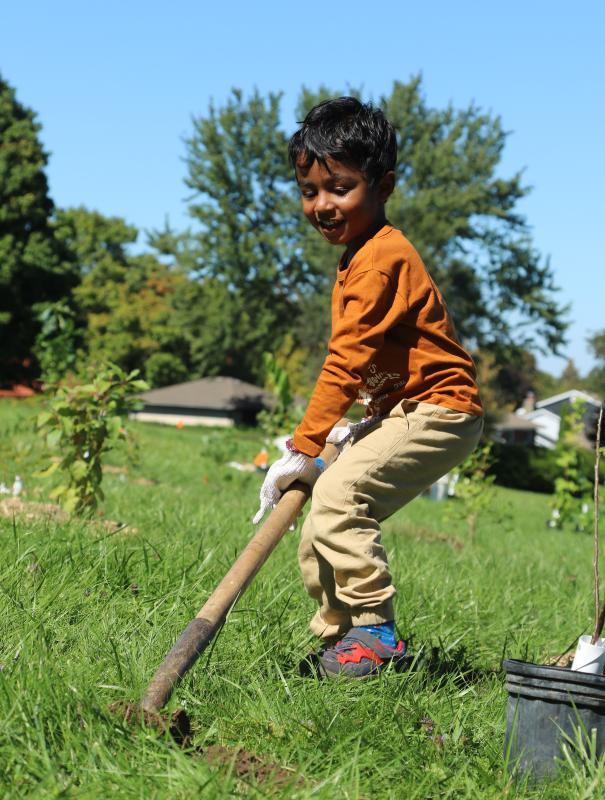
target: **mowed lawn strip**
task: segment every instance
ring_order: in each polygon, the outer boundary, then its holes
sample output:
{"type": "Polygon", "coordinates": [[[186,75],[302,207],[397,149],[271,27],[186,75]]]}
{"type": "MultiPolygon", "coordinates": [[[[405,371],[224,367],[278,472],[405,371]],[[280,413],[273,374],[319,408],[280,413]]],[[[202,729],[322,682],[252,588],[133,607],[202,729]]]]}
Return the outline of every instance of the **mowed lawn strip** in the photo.
{"type": "MultiPolygon", "coordinates": [[[[263,443],[259,431],[132,425],[140,443],[138,464],[127,464],[120,452],[111,454],[104,480],[104,519],[127,524],[123,529],[42,514],[0,518],[0,793],[4,797],[123,797],[168,798],[252,796],[340,798],[605,797],[605,771],[567,768],[557,783],[534,786],[511,784],[502,766],[506,700],[501,662],[503,656],[542,663],[562,653],[592,622],[592,540],[590,535],[547,530],[549,497],[498,488],[471,544],[455,500],[440,504],[419,497],[383,526],[397,588],[397,624],[417,658],[413,671],[363,683],[316,682],[299,678],[296,664],[314,643],[306,627],[313,608],[302,587],[296,562],[297,532],[287,535],[229,617],[213,646],[203,655],[174,694],[173,705],[184,705],[194,724],[193,742],[186,752],[143,728],[129,729],[106,711],[109,702],[139,699],[156,667],[250,537],[261,476],[227,467],[227,461],[250,462],[263,443]]],[[[43,445],[32,429],[39,402],[1,400],[0,405],[0,480],[10,484],[17,473],[23,478],[26,502],[46,503],[53,482],[33,476],[44,463],[43,445]]]]}

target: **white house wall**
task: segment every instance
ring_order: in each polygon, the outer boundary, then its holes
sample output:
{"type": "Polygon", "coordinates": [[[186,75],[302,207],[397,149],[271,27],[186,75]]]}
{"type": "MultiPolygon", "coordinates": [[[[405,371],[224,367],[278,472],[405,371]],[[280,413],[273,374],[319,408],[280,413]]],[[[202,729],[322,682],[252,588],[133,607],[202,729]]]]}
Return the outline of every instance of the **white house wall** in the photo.
{"type": "Polygon", "coordinates": [[[536,426],[535,445],[550,449],[554,449],[558,441],[560,429],[560,417],[546,409],[537,409],[524,415],[524,418],[529,420],[536,426]]]}
{"type": "Polygon", "coordinates": [[[235,426],[234,420],[226,416],[214,416],[165,414],[141,411],[142,412],[132,412],[129,417],[138,421],[159,423],[174,426],[200,426],[231,427],[235,426]]]}

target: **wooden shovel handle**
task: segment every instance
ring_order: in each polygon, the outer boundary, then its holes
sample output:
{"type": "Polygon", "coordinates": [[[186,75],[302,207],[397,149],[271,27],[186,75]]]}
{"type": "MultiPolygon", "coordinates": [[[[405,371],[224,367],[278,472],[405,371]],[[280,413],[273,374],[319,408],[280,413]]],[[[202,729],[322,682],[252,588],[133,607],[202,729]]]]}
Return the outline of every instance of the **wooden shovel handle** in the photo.
{"type": "MultiPolygon", "coordinates": [[[[243,593],[300,512],[311,493],[310,486],[296,481],[284,494],[266,521],[248,543],[196,616],[187,626],[156,672],[146,690],[142,703],[143,709],[149,712],[157,712],[169,701],[174,687],[186,673],[209,644],[224,621],[230,609],[243,593]]],[[[328,444],[321,456],[328,466],[338,455],[337,447],[328,444]]]]}

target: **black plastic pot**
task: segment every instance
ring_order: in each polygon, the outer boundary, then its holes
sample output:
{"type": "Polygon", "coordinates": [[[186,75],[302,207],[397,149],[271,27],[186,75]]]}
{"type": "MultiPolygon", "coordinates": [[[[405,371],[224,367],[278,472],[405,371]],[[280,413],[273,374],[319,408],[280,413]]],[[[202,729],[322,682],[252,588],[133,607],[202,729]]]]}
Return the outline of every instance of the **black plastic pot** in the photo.
{"type": "Polygon", "coordinates": [[[605,749],[605,677],[553,666],[542,666],[515,660],[505,660],[502,665],[507,674],[506,688],[509,694],[505,746],[509,770],[539,778],[555,773],[558,759],[562,757],[561,744],[578,741],[578,731],[587,749],[593,729],[596,733],[596,754],[600,755],[605,749]]]}

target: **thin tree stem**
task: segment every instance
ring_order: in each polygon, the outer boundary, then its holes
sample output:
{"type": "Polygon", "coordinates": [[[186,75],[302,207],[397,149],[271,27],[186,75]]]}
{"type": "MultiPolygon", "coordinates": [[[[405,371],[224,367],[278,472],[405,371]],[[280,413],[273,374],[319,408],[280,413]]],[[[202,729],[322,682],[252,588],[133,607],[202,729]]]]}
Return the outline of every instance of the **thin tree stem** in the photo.
{"type": "Polygon", "coordinates": [[[599,483],[599,478],[601,447],[600,448],[603,413],[603,404],[601,404],[598,420],[597,427],[595,447],[595,459],[593,493],[594,541],[594,588],[595,610],[595,628],[592,636],[591,643],[596,644],[603,629],[605,621],[605,604],[600,608],[599,589],[599,483]]]}

